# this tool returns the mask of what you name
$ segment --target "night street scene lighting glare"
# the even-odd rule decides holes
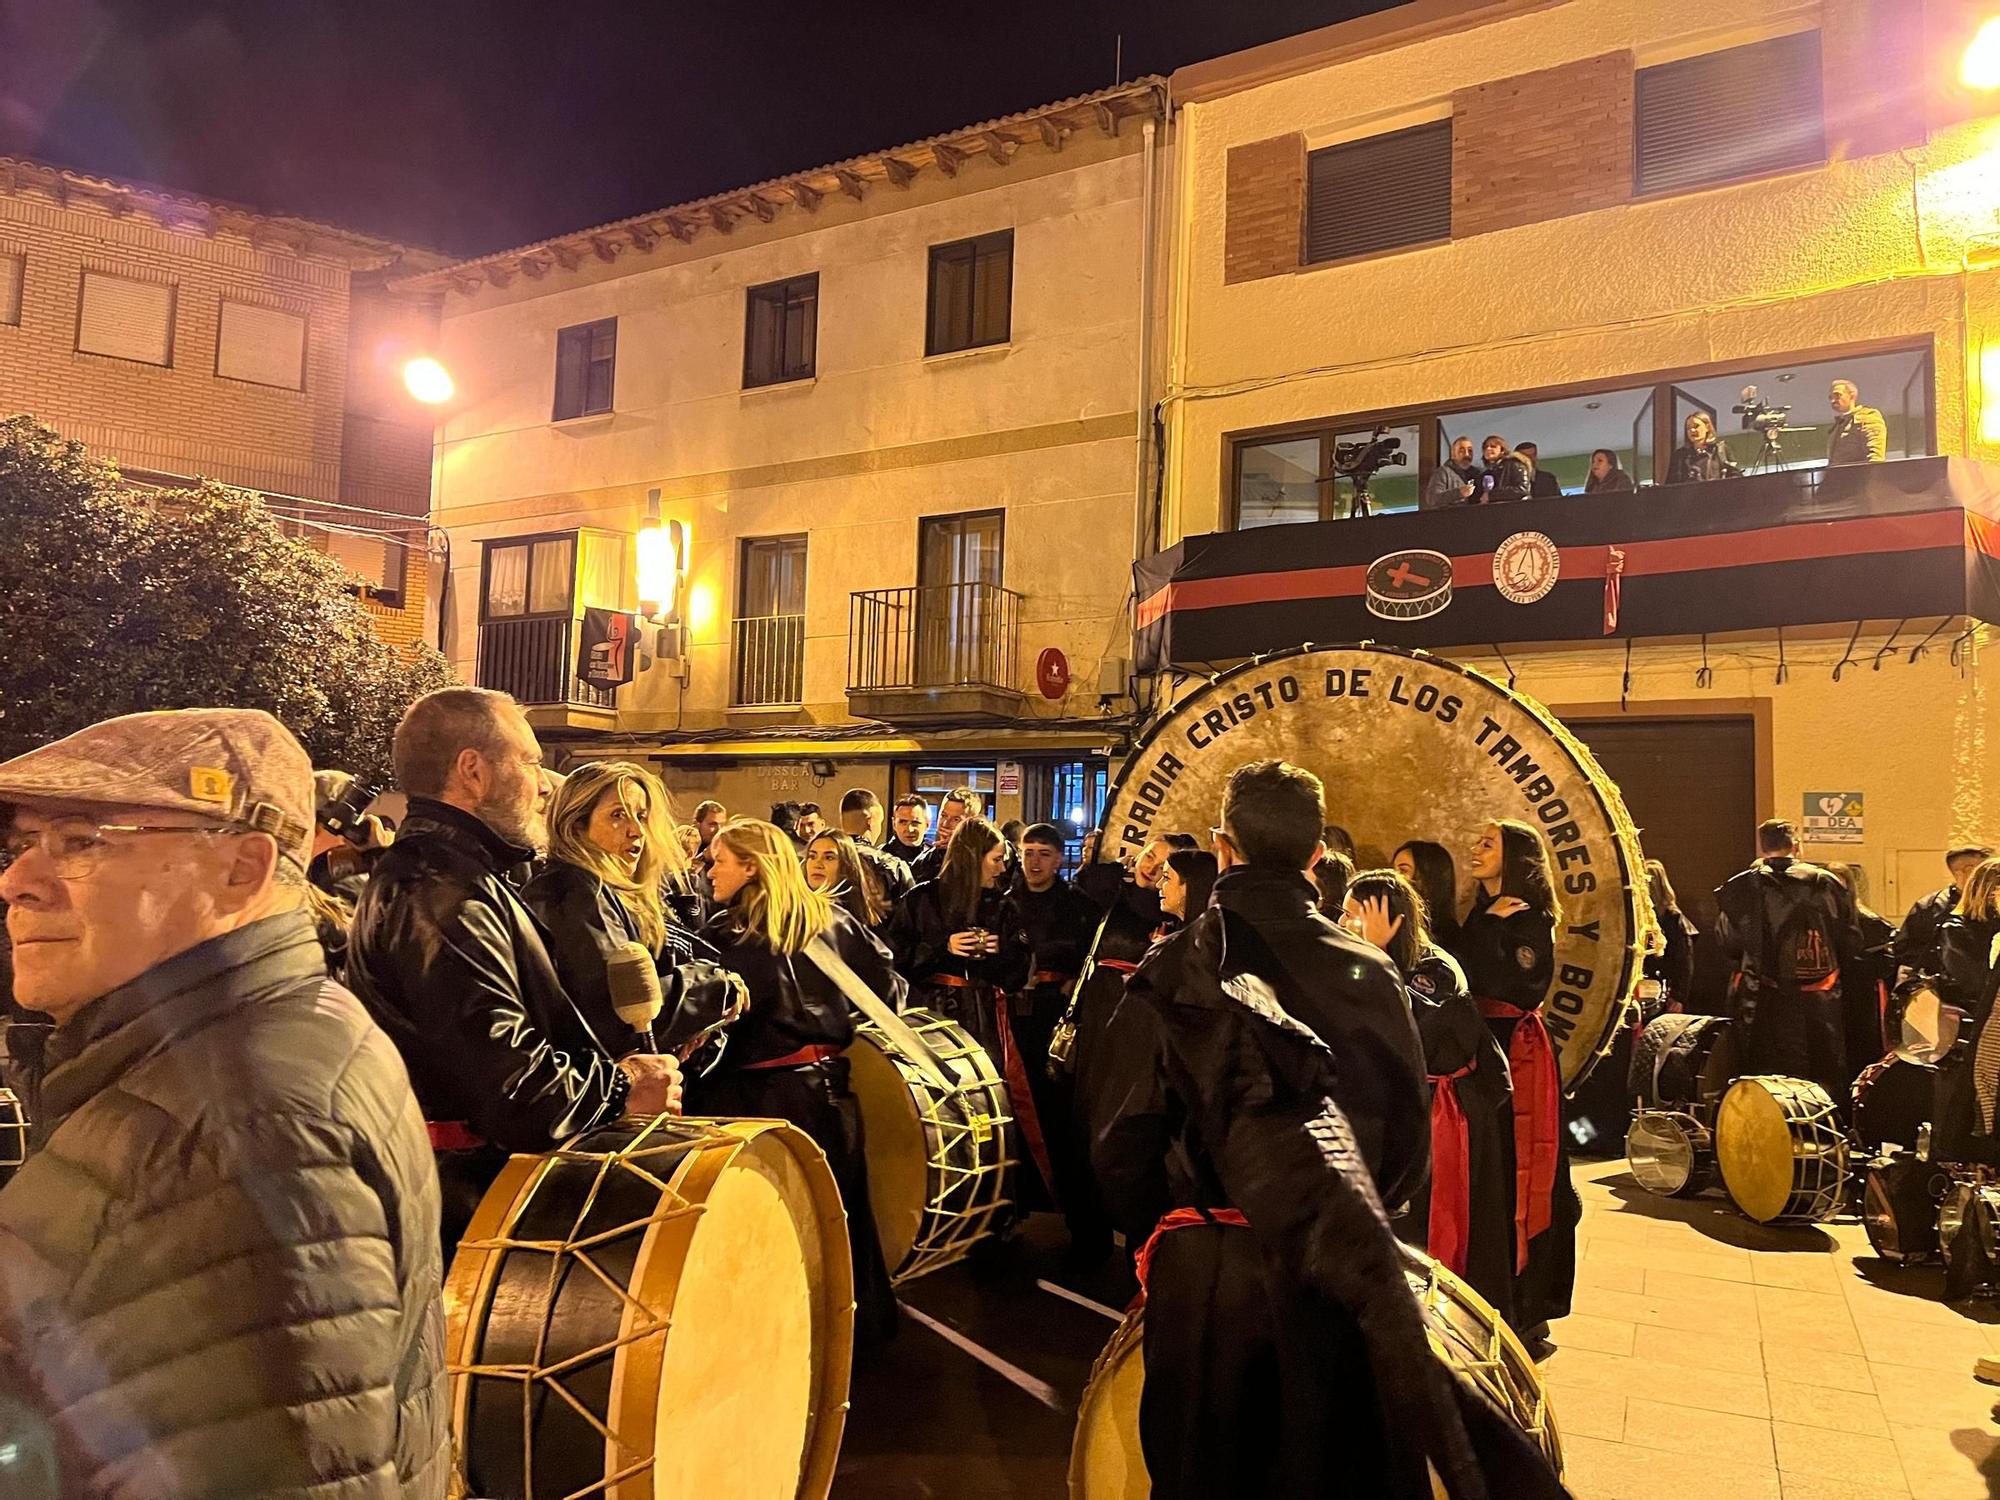
[[[2000,17],[1994,17],[1984,22],[1967,47],[1961,63],[1960,80],[1967,88],[1983,91],[2000,90]]]
[[[438,404],[449,400],[455,392],[455,384],[450,374],[437,359],[429,357],[411,359],[404,367],[403,376],[405,387],[414,399],[427,404]]]

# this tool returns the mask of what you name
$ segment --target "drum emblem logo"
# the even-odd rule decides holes
[[[1546,596],[1558,580],[1560,565],[1559,550],[1546,534],[1524,530],[1507,537],[1494,552],[1492,567],[1495,586],[1502,597],[1517,604],[1532,604]]]
[[[1365,573],[1366,609],[1377,617],[1392,620],[1415,620],[1439,613],[1451,603],[1452,563],[1446,555],[1432,550],[1410,549],[1383,555],[1370,563]]]
[[[1532,946],[1519,946],[1516,951],[1516,957],[1518,965],[1525,970],[1534,968],[1537,956],[1536,951]]]

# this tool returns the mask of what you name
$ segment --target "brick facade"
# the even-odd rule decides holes
[[[1461,238],[1620,204],[1632,195],[1634,63],[1631,53],[1621,51],[1495,81],[1455,93],[1453,107],[1453,235]]]
[[[421,518],[428,514],[431,434],[427,418],[405,409],[396,421],[355,411],[382,401],[351,375],[352,309],[359,296],[353,256],[285,233],[261,241],[190,210],[185,225],[174,221],[182,200],[133,194],[104,183],[72,195],[60,173],[8,164],[0,179],[0,254],[20,257],[22,279],[19,322],[0,325],[0,413],[26,412],[128,470],[171,476],[200,476],[277,495],[342,503]],[[173,287],[170,365],[160,366],[84,353],[76,349],[83,278],[86,270],[163,283]],[[216,374],[220,311],[225,301],[279,308],[305,319],[302,390],[227,379]],[[417,563],[399,611],[381,610],[385,636],[413,638],[421,631],[423,567]]]
[[[1288,273],[1301,264],[1305,185],[1305,151],[1303,135],[1293,134],[1231,148],[1227,155],[1224,281],[1233,283]]]

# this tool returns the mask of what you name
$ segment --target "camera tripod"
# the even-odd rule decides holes
[[[1779,425],[1774,426],[1759,424],[1758,429],[1763,439],[1758,453],[1745,472],[1772,472],[1782,469],[1784,465],[1781,440],[1781,435],[1805,430]]]

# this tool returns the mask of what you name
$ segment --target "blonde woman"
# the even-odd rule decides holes
[[[1719,437],[1712,417],[1702,412],[1695,412],[1686,419],[1684,426],[1685,443],[1672,456],[1667,483],[1672,484],[1702,482],[1740,477],[1742,471],[1732,460],[1726,443]]]
[[[550,851],[546,867],[524,888],[521,898],[547,929],[547,947],[560,981],[607,1053],[614,1057],[636,1050],[673,1051],[723,1018],[734,988],[723,968],[696,957],[693,934],[675,920],[662,900],[663,868],[680,851],[667,815],[666,794],[655,776],[636,763],[590,762],[569,773],[557,790],[549,811]],[[606,972],[606,959],[636,941],[656,956],[665,1005],[653,1029],[653,1049],[615,1013]]]
[[[849,1086],[846,1050],[854,1036],[854,1014],[840,989],[806,954],[807,946],[821,939],[892,1009],[900,1009],[905,989],[886,947],[824,891],[808,886],[792,836],[769,822],[741,818],[723,825],[710,844],[710,875],[719,905],[702,935],[749,988],[749,1009],[732,1029],[730,1046],[714,1071],[689,1085],[688,1114],[782,1118],[803,1130],[825,1151],[845,1202],[854,1262],[858,1336],[884,1339],[894,1331],[897,1314],[870,1211],[861,1119]]]

